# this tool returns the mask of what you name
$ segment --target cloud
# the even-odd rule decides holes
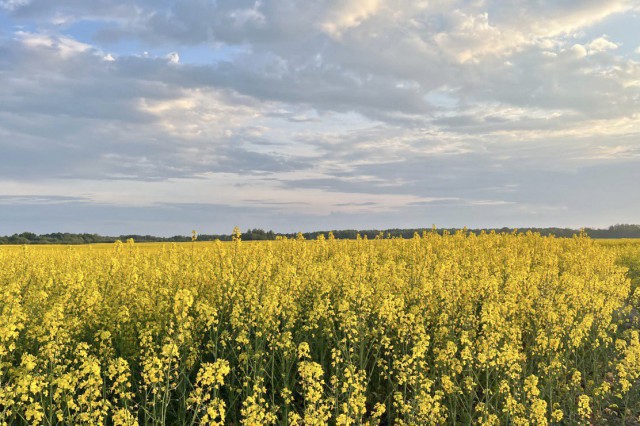
[[[339,38],[345,30],[359,26],[366,19],[377,12],[380,8],[381,0],[358,0],[351,2],[336,2],[336,6],[329,13],[325,21],[320,24],[321,28],[331,36]]]
[[[595,53],[602,52],[610,50],[614,50],[618,48],[617,44],[610,41],[604,37],[600,37],[590,42],[587,46],[590,53]]]
[[[613,146],[599,146],[591,149],[590,152],[585,155],[578,157],[578,159],[591,160],[630,160],[640,157],[640,147],[627,145],[617,145]]]
[[[0,8],[3,8],[8,10],[11,11],[22,8],[28,5],[30,1],[28,0],[4,0],[0,1]]]
[[[19,43],[28,49],[35,51],[46,52],[50,52],[60,57],[60,59],[65,60],[82,53],[92,50],[92,46],[88,44],[79,42],[71,38],[62,36],[54,36],[20,31],[16,31],[15,37]]]
[[[166,57],[169,63],[176,64],[178,64],[180,61],[180,57],[178,53],[176,52],[170,52]]]
[[[16,196],[6,195],[0,195],[0,205],[8,205],[12,206],[21,205],[46,205],[70,203],[80,203],[90,201],[83,197],[55,196],[21,195]]]
[[[358,225],[357,215],[370,215],[370,224],[418,224],[421,220],[476,225],[548,220],[551,225],[583,220],[589,225],[623,221],[604,207],[582,214],[595,191],[623,216],[624,189],[611,191],[596,183],[593,176],[610,172],[609,184],[635,176],[640,121],[640,66],[622,47],[625,41],[604,33],[596,24],[612,25],[635,4],[629,0],[569,2],[432,1],[428,2],[375,0],[310,2],[237,0],[162,2],[89,1],[0,1],[10,28],[0,36],[0,105],[1,196],[18,206],[45,200],[61,200],[60,211],[97,212],[96,205],[137,216],[159,205],[168,219],[194,205],[221,215],[236,215],[245,206],[252,205],[250,217],[261,223],[284,224],[269,217],[287,214],[292,224],[316,227],[334,220]],[[612,163],[625,166],[619,169],[607,168]],[[593,184],[589,189],[578,177]]]

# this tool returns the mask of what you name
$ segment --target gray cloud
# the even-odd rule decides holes
[[[629,183],[637,179],[640,144],[640,70],[635,53],[617,38],[593,31],[596,25],[614,25],[624,12],[626,23],[638,10],[638,1],[447,2],[327,1],[141,1],[134,3],[111,0],[85,1],[0,0],[1,18],[14,25],[0,34],[0,198],[9,230],[38,218],[18,214],[29,205],[54,205],[60,214],[51,216],[52,231],[65,215],[94,214],[87,227],[112,214],[123,218],[109,230],[129,223],[162,230],[182,213],[185,223],[205,220],[206,215],[187,213],[187,205],[214,213],[225,223],[241,220],[263,227],[332,228],[357,224],[381,227],[422,225],[421,220],[449,225],[599,225],[632,219],[640,206]],[[156,207],[165,220],[144,225],[139,219]],[[594,197],[604,201],[593,207]]]
[[[0,205],[28,205],[32,206],[57,204],[72,203],[81,203],[89,200],[82,197],[56,196],[51,196],[47,195],[43,196],[8,196],[2,195],[0,198]]]

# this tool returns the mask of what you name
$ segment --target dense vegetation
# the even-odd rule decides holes
[[[0,237],[0,244],[75,244],[112,243],[118,240],[125,241],[132,238],[137,242],[186,242],[191,241],[191,236],[184,236],[160,237],[148,235],[123,235],[116,237],[104,236],[93,234],[54,233],[37,235],[30,232],[26,232],[9,236]],[[566,228],[528,228],[472,229],[468,231],[476,234],[494,231],[502,233],[524,233],[531,232],[538,233],[544,236],[553,235],[559,237],[571,237],[579,234],[583,231],[592,238],[640,238],[640,225],[623,225],[612,225],[605,229],[588,228],[581,230]],[[396,237],[411,238],[416,232],[420,234],[425,231],[431,232],[432,229],[419,228],[414,229],[358,230],[331,230],[336,239],[356,239],[358,235],[372,239],[382,234],[386,237]],[[277,233],[260,229],[249,229],[242,234],[242,239],[246,241],[274,240],[278,237],[295,238],[298,233]],[[232,241],[232,234],[204,234],[197,237],[201,241]],[[327,235],[327,231],[301,233],[307,239],[315,239],[320,235]],[[438,233],[455,233],[458,229],[437,229]]]
[[[451,236],[430,232],[408,239],[337,240],[331,236],[306,242],[303,237],[258,243],[242,242],[236,232],[233,243],[141,244],[131,242],[106,246],[0,247],[0,424],[211,424],[282,425],[465,424],[611,424],[637,421],[640,411],[640,350],[637,279],[640,246],[624,242],[599,244],[583,236],[566,239],[534,235],[457,233]]]

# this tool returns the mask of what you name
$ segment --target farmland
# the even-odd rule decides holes
[[[206,242],[171,244],[139,244],[132,242],[78,246],[0,246],[0,424],[218,424],[363,425],[386,424],[547,424],[634,423],[640,415],[640,327],[637,312],[640,302],[640,244],[635,240],[593,240],[586,237],[556,238],[531,234],[440,234],[427,232],[412,238],[337,240],[330,235],[313,241],[296,238],[265,242]]]

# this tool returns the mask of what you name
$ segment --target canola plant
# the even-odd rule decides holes
[[[308,242],[301,238],[258,243],[235,241],[159,245],[120,243],[102,246],[0,247],[0,424],[227,425],[299,425],[564,424],[633,423],[640,414],[640,356],[638,296],[626,264],[640,260],[640,251],[635,245],[601,245],[584,236],[569,239],[513,234],[424,234],[411,239],[337,240],[331,236]]]

